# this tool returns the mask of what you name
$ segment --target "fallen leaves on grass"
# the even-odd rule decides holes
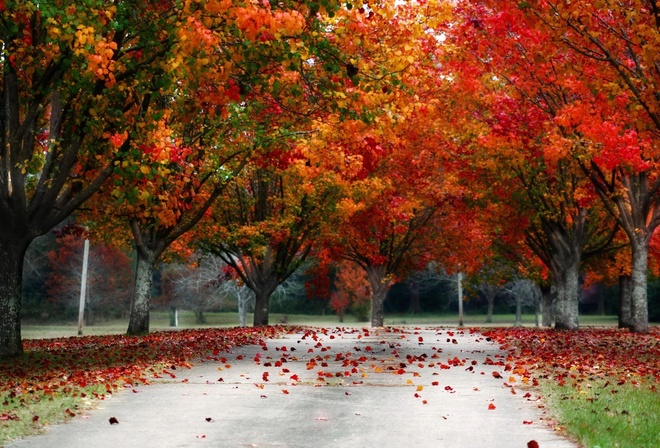
[[[0,393],[4,393],[10,399],[18,399],[25,395],[68,395],[86,397],[82,389],[90,386],[101,385],[107,394],[117,389],[148,383],[150,377],[176,377],[176,369],[191,367],[191,362],[198,359],[216,361],[217,354],[241,345],[261,343],[264,338],[272,337],[283,331],[281,327],[190,330],[161,332],[138,337],[131,337],[120,335],[24,340],[25,355],[20,358],[0,361]],[[95,394],[96,398],[103,398],[103,394]]]
[[[619,329],[582,329],[574,332],[517,328],[499,328],[484,332],[483,335],[495,341],[510,354],[506,362],[514,364],[510,368],[513,374],[521,376],[524,383],[531,381],[535,384],[539,378],[551,378],[561,385],[571,385],[579,390],[591,380],[603,379],[609,386],[614,387],[629,383],[635,385],[647,384],[651,390],[657,390],[657,384],[660,380],[660,365],[657,361],[660,357],[660,328],[652,328],[648,334],[639,334]]]

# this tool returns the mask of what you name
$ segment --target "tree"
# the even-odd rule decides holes
[[[536,283],[529,279],[518,279],[504,285],[503,289],[511,298],[516,308],[515,319],[514,326],[522,326],[522,306],[532,306],[535,311],[535,319],[537,328],[540,324],[539,317],[542,300],[542,294],[540,289]]]
[[[334,284],[335,290],[331,293],[330,300],[330,306],[338,314],[340,323],[344,321],[345,312],[350,309],[354,312],[359,320],[368,319],[368,309],[370,293],[370,285],[366,278],[364,271],[351,263],[343,261],[337,268]]]
[[[217,257],[196,255],[187,263],[168,263],[163,267],[162,280],[165,299],[171,308],[177,309],[181,308],[194,310],[196,318],[196,323],[201,324],[205,323],[204,312],[222,309],[225,301],[229,294],[224,284],[230,281],[226,273],[227,265]]]
[[[155,107],[146,111],[152,122],[144,128],[132,146],[131,161],[117,168],[112,191],[121,214],[128,217],[138,256],[135,288],[128,334],[141,334],[149,332],[149,312],[154,264],[169,246],[200,221],[228,183],[259,150],[260,134],[269,134],[271,125],[275,130],[269,136],[278,133],[280,116],[302,93],[311,93],[306,104],[321,100],[316,90],[326,85],[323,66],[313,52],[316,44],[328,43],[325,37],[318,38],[322,26],[314,8],[304,2],[272,4],[266,2],[243,5],[209,0],[203,9],[192,11],[187,19],[188,27],[179,31],[179,39],[168,60],[169,70],[162,72],[157,80],[160,90],[152,96]],[[331,12],[334,3],[328,1],[326,9]],[[301,92],[300,83],[309,89]],[[314,110],[312,106],[302,116]]]
[[[149,94],[160,87],[152,83],[156,72],[160,71],[177,36],[178,10],[165,2],[115,2],[95,0],[76,5],[53,1],[31,1],[6,3],[0,11],[2,51],[0,66],[2,109],[0,116],[0,254],[0,357],[16,356],[22,352],[20,321],[23,258],[27,247],[34,238],[47,232],[78,208],[98,190],[126,154],[132,140],[131,134],[140,126],[143,107],[149,103]]]
[[[132,287],[131,260],[127,255],[116,248],[103,243],[93,243],[90,249],[87,276],[85,307],[85,320],[87,325],[94,325],[98,317],[111,315],[116,317],[125,315],[128,309]],[[84,228],[71,223],[56,231],[57,241],[57,248],[48,254],[51,265],[51,272],[46,282],[48,289],[48,299],[53,303],[58,303],[69,309],[78,310],[80,299],[82,272],[83,242],[88,236]]]
[[[264,156],[272,163],[271,167],[257,161],[246,168],[240,177],[236,178],[213,209],[213,215],[207,226],[201,229],[204,234],[199,241],[200,247],[205,251],[216,255],[234,269],[244,284],[255,293],[254,325],[268,325],[269,300],[276,288],[287,280],[306,260],[324,223],[331,214],[337,199],[332,173],[310,167],[295,149],[285,151],[277,148]]]
[[[484,110],[474,114],[489,127],[478,136],[479,147],[486,159],[481,165],[491,172],[487,179],[515,186],[504,191],[496,200],[505,201],[526,215],[525,242],[551,271],[556,290],[555,307],[555,329],[578,329],[578,277],[582,261],[601,252],[611,244],[618,228],[617,223],[603,217],[606,213],[598,201],[596,192],[581,168],[578,160],[558,154],[556,133],[560,127],[555,121],[565,108],[572,107],[575,100],[566,87],[557,81],[575,69],[575,61],[570,58],[552,58],[547,55],[554,51],[548,35],[530,28],[526,20],[516,20],[517,14],[498,4],[493,7],[485,2],[476,2],[459,10],[464,19],[458,39],[471,42],[464,49],[469,55],[467,60],[478,65],[456,69],[471,78],[465,85],[483,84],[485,88],[477,89],[478,94],[491,96],[492,100],[485,100]]]
[[[534,62],[540,73],[549,73],[543,67],[551,68],[551,60],[561,61],[565,69],[551,72],[551,86],[560,89],[571,102],[560,104],[554,119],[555,131],[551,137],[555,144],[548,156],[573,157],[587,175],[613,219],[617,221],[630,240],[632,256],[631,280],[633,331],[648,332],[647,274],[648,248],[652,236],[660,221],[660,209],[658,205],[657,136],[660,125],[658,98],[651,86],[655,85],[659,29],[658,6],[653,2],[637,0],[624,2],[604,2],[601,8],[593,8],[591,2],[578,1],[567,4],[563,2],[485,2],[503,22],[524,23],[524,32],[517,37],[526,44],[542,35],[542,51],[530,53],[528,60]]]

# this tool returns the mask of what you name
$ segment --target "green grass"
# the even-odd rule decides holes
[[[339,322],[337,315],[294,315],[270,313],[270,324],[308,325],[313,326],[369,326],[370,322],[359,322],[351,315],[347,315],[343,323]],[[399,325],[420,325],[457,326],[458,318],[456,314],[395,314],[385,316],[385,324],[394,326]],[[179,328],[234,327],[239,325],[237,313],[227,312],[210,312],[204,314],[206,321],[203,325],[196,323],[194,313],[182,310],[179,314]],[[64,337],[77,336],[77,321],[63,324],[52,325],[26,324],[22,325],[22,337],[28,339]],[[494,314],[492,323],[485,323],[486,316],[481,314],[477,315],[465,314],[464,319],[464,327],[474,327],[512,326],[516,317],[512,314]],[[128,320],[119,320],[99,323],[93,326],[87,326],[83,328],[83,335],[124,334],[128,326]],[[176,328],[169,326],[169,318],[167,312],[155,311],[151,313],[150,327],[152,331],[175,330]],[[617,316],[581,316],[580,321],[582,326],[608,326],[617,324]],[[534,326],[535,322],[534,315],[530,314],[523,314],[522,319],[523,326]],[[248,313],[248,324],[252,323],[253,315]]]
[[[580,444],[586,448],[657,448],[660,435],[660,393],[650,388],[648,383],[644,386],[609,384],[602,379],[578,390],[569,385],[561,386],[551,381],[542,384],[543,393],[553,414],[563,428],[577,439]]]
[[[6,420],[0,420],[0,447],[3,442],[42,432],[44,426],[63,422],[94,407],[94,403],[90,398],[94,393],[99,394],[105,393],[105,387],[99,386],[93,386],[84,388],[72,395],[65,393],[52,392],[47,394],[43,392],[30,393],[26,399],[25,394],[18,396],[10,392],[0,393],[1,414],[5,416]]]

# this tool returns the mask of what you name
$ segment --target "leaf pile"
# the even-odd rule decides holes
[[[103,386],[108,394],[117,388],[149,383],[149,377],[174,376],[171,370],[190,367],[193,360],[213,356],[237,346],[260,343],[265,338],[273,337],[284,330],[280,327],[189,330],[157,332],[145,336],[131,337],[120,335],[28,340],[24,341],[25,353],[21,358],[0,361],[0,398],[38,401],[40,396],[59,395],[85,396],[81,389],[91,386]],[[93,394],[98,398],[103,398],[103,394]]]
[[[647,385],[650,390],[656,391],[660,380],[660,328],[652,328],[648,334],[640,334],[618,329],[584,329],[574,332],[567,332],[520,328],[498,328],[483,332],[484,337],[491,338],[511,354],[509,362],[515,363],[513,371],[533,380],[542,379],[553,379],[560,385],[568,385],[580,390],[588,381],[602,380],[609,386],[615,387],[627,384],[635,386]]]

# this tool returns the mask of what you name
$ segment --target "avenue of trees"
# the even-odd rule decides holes
[[[294,274],[305,269],[309,294],[327,299],[338,313],[370,303],[371,325],[383,326],[385,297],[393,284],[408,279],[411,296],[418,295],[424,272],[447,278],[469,278],[490,305],[498,293],[487,285],[508,285],[499,292],[519,299],[525,294],[561,330],[579,329],[578,306],[583,281],[620,285],[620,325],[640,334],[649,331],[648,277],[657,270],[655,232],[660,222],[660,7],[654,0],[598,1],[428,0],[398,1],[218,0],[145,2],[97,0],[75,3],[52,0],[4,0],[0,8],[0,358],[22,354],[21,315],[25,277],[47,260],[56,267],[42,285],[52,302],[70,302],[79,252],[72,240],[83,235],[95,241],[89,313],[103,300],[129,305],[128,334],[148,334],[155,274],[161,265],[170,303],[206,309],[221,283],[233,282],[242,305],[254,299],[254,325],[269,325],[270,296]],[[25,257],[30,245],[55,229],[57,240]],[[174,265],[199,268],[196,277]]]

